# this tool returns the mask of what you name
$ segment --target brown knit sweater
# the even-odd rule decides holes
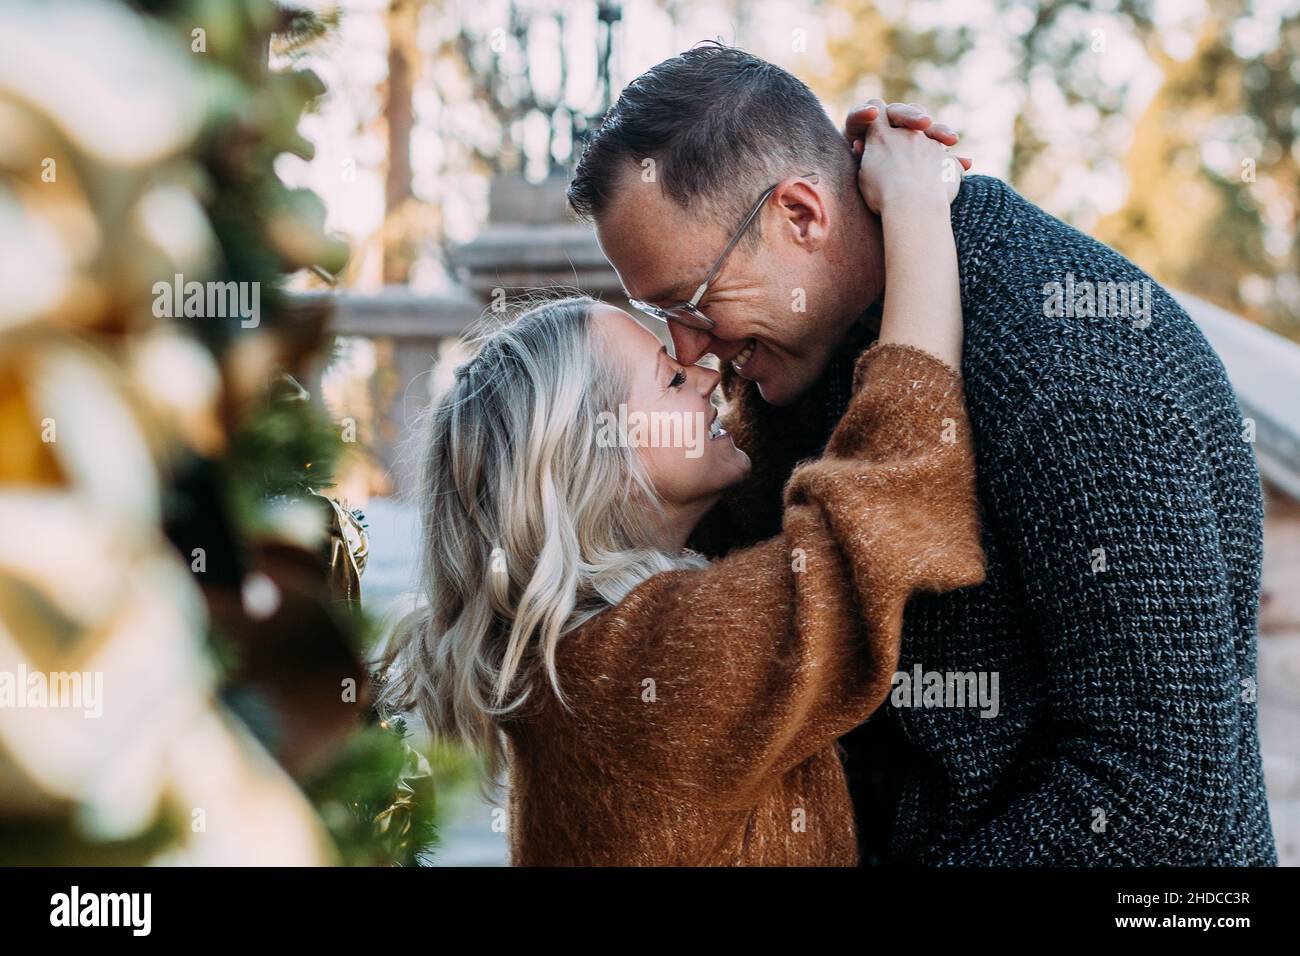
[[[660,573],[634,589],[626,599],[561,640],[555,664],[570,710],[544,685],[535,690],[546,702],[527,716],[504,724],[511,757],[510,846],[515,865],[855,865],[857,858],[855,823],[836,739],[861,723],[887,698],[897,665],[903,605],[914,591],[940,591],[976,584],[983,578],[972,451],[959,374],[922,350],[877,344],[863,354],[856,367],[853,399],[821,458],[798,466],[786,487],[782,534],[699,569]]]

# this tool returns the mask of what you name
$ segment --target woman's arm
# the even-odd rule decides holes
[[[882,102],[875,101],[880,106],[876,119],[867,125],[859,172],[859,187],[869,208],[881,217],[884,249],[885,291],[879,341],[924,349],[951,366],[960,367],[962,346],[962,320],[956,250],[950,222],[950,204],[960,185],[962,166],[939,143],[914,130],[890,127]]]
[[[745,807],[764,786],[867,719],[888,695],[897,665],[904,604],[917,591],[939,592],[980,582],[983,572],[970,437],[958,373],[930,353],[898,344],[877,344],[858,361],[855,394],[822,459],[798,467],[787,485],[783,534],[722,559],[706,569],[657,575],[633,591],[624,601],[560,645],[561,682],[583,726],[586,758],[629,784],[670,791],[677,799],[711,807]]]
[[[944,148],[918,132],[890,128],[882,112],[867,134],[859,180],[867,204],[882,217],[887,278],[880,338],[855,368],[855,393],[822,458],[797,467],[786,487],[782,535],[722,559],[708,569],[657,576],[644,584],[578,639],[575,658],[581,711],[593,722],[586,741],[609,772],[705,806],[746,806],[761,788],[867,719],[888,695],[898,660],[904,606],[917,591],[941,592],[983,581],[971,437],[960,380],[962,326],[955,246],[948,212],[960,178],[944,175]]]

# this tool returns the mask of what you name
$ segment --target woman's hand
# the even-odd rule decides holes
[[[885,106],[882,101],[876,99],[853,109],[846,117],[844,135],[851,145],[855,156],[860,158],[867,128],[883,111],[891,126],[912,129],[923,132],[930,138],[948,147],[954,147],[960,138],[955,130],[945,124],[933,123],[927,112],[916,104],[894,103]],[[956,157],[966,171],[972,168],[972,160],[966,157]]]
[[[876,215],[883,215],[886,207],[902,205],[919,208],[948,206],[957,194],[965,164],[947,152],[941,139],[916,129],[890,126],[886,105],[876,99],[863,109],[874,110],[875,117],[862,128],[862,138],[865,145],[861,152],[858,180],[860,190],[867,205]]]
[[[962,354],[962,317],[956,249],[951,225],[950,202],[959,189],[963,165],[946,152],[943,142],[914,129],[891,127],[883,102],[873,101],[877,116],[863,128],[864,145],[859,168],[859,187],[869,208],[880,216],[885,278],[882,315],[878,341],[906,345],[929,352],[952,367],[959,368]]]

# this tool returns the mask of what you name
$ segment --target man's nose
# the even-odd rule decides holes
[[[700,330],[692,329],[676,322],[669,321],[669,333],[674,345],[674,358],[680,363],[686,365],[696,365],[701,357],[711,350],[714,339],[710,333]]]

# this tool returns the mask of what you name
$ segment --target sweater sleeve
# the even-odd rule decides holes
[[[584,641],[593,678],[577,712],[590,722],[585,735],[605,768],[646,786],[672,788],[676,797],[708,807],[744,806],[775,777],[804,761],[868,717],[888,695],[897,666],[903,608],[912,592],[947,590],[980,582],[984,576],[970,434],[959,374],[921,350],[889,345],[869,348],[857,365],[854,396],[823,457],[797,468],[785,490],[784,531],[773,539],[729,555],[706,568],[658,575],[634,590]]]
[[[989,447],[1001,461],[989,492],[1023,589],[1030,623],[1037,633],[1048,677],[1042,716],[1053,740],[1048,762],[970,832],[935,851],[926,862],[951,865],[1174,865],[1203,859],[1205,846],[1219,844],[1236,808],[1240,711],[1254,699],[1238,680],[1245,648],[1238,647],[1225,568],[1230,567],[1209,493],[1214,481],[1195,430],[1168,397],[1100,380],[1072,384],[1063,378],[1045,384],[1035,401]],[[1048,493],[1030,496],[1015,493],[1003,479],[1010,474]]]

